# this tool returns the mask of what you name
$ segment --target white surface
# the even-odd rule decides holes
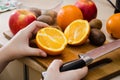
[[[17,0],[21,3],[20,6],[18,4],[18,8],[25,8],[36,7],[41,9],[42,10],[56,10],[60,7],[63,2],[63,0],[37,0],[34,2],[31,1],[33,0],[30,0],[29,4],[27,0]]]

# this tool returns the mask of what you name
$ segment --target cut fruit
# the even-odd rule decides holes
[[[90,28],[89,24],[87,20],[77,20],[73,21],[70,25],[68,25],[64,32],[65,35],[67,39],[68,43],[68,44],[73,45],[80,45],[84,43],[85,41],[86,43],[86,39],[87,40],[90,33]]]
[[[45,27],[47,28],[43,28],[38,31],[36,37],[36,42],[39,48],[40,48],[46,52],[50,55],[56,55],[61,54],[62,50],[63,51],[67,44],[67,40],[63,32],[55,28],[49,27]]]

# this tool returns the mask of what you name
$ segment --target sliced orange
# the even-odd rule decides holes
[[[90,28],[89,24],[87,20],[76,20],[74,21],[68,25],[64,32],[65,35],[67,39],[68,43],[68,44],[73,45],[80,45],[84,43],[84,41],[85,43],[88,38],[90,32]]]
[[[36,37],[36,42],[39,48],[40,48],[46,52],[50,55],[56,55],[61,54],[62,50],[63,51],[67,44],[67,40],[63,32],[55,28],[49,27],[45,27],[47,28],[43,28],[38,31]]]

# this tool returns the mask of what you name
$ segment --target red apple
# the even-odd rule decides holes
[[[75,4],[75,6],[76,6],[82,11],[84,19],[89,21],[95,18],[96,18],[97,14],[97,8],[95,3],[91,0],[77,0]]]
[[[36,16],[31,12],[27,10],[23,9],[19,9],[17,10],[10,15],[9,22],[9,27],[11,31],[14,35],[21,29],[25,27],[35,20],[36,20]]]

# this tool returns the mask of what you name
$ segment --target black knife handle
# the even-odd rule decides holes
[[[60,67],[60,72],[71,70],[72,70],[84,67],[85,65],[86,67],[86,62],[82,59],[78,59],[76,60],[75,60],[68,62],[64,64]]]
[[[60,67],[60,72],[71,70],[75,70],[76,69],[81,68],[91,63],[93,60],[91,57],[84,55],[80,55],[80,59],[78,59],[68,62],[64,64]],[[42,76],[45,77],[46,76],[46,72],[42,72]]]

